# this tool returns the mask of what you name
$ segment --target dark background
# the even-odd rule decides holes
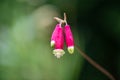
[[[66,54],[60,59],[55,58],[52,53],[52,49],[49,44],[50,42],[50,37],[53,30],[57,22],[52,18],[56,16],[63,18],[63,13],[66,12],[67,16],[68,24],[70,24],[75,38],[75,43],[79,45],[84,51],[87,54],[93,59],[115,76],[116,80],[120,80],[120,50],[119,52],[120,46],[120,3],[116,0],[110,0],[112,1],[106,0],[64,0],[0,0],[0,80],[110,80],[106,76],[99,71],[90,64],[78,53],[75,48],[75,54],[71,55],[65,50]]]

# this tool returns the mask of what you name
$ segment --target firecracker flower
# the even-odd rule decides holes
[[[68,51],[70,54],[73,54],[74,50],[74,39],[69,25],[67,23],[64,28],[65,38]]]
[[[54,18],[60,23],[57,24],[52,34],[51,41],[51,47],[54,47],[53,54],[58,58],[59,58],[65,54],[64,49],[63,51],[64,45],[64,35],[65,37],[67,48],[69,53],[72,54],[74,51],[74,41],[72,33],[70,27],[67,23],[66,19],[66,15],[64,13],[64,20],[61,19],[56,17]],[[65,24],[65,26],[63,27],[60,25]]]

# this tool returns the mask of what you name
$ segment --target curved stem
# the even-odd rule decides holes
[[[55,20],[60,23],[65,23],[67,26],[67,20],[66,13],[64,13],[64,20],[57,17],[54,17]]]
[[[105,69],[97,63],[86,54],[78,47],[80,46],[75,45],[75,46],[78,51],[89,63],[100,71],[104,74],[111,80],[116,80],[111,73],[110,73]]]
[[[67,17],[65,12],[64,14],[64,21],[67,26]]]
[[[60,23],[64,23],[64,20],[61,19],[57,17],[54,17],[55,20]]]
[[[110,73],[96,62],[92,59],[79,48],[79,46],[75,45],[75,46],[80,54],[93,66],[107,76],[109,79],[114,80],[115,80],[115,79],[111,73]],[[66,13],[64,13],[64,20],[61,19],[57,17],[55,17],[53,18],[61,24],[64,23],[68,24],[67,23],[66,18],[67,20]]]

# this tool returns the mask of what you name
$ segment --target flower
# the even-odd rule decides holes
[[[64,28],[65,36],[66,43],[67,47],[69,53],[72,54],[74,51],[74,40],[70,27],[70,25],[66,24]]]
[[[64,55],[62,54],[66,54],[65,53],[63,49],[64,45],[64,41],[63,28],[62,29],[61,24],[57,24],[56,27],[53,32],[51,39],[51,46],[54,46],[53,54],[58,58],[60,58],[60,57]]]
[[[59,22],[59,24],[57,24],[52,34],[51,41],[51,46],[54,47],[53,54],[58,58],[59,58],[65,54],[64,49],[63,51],[64,45],[64,35],[65,37],[66,43],[68,51],[70,54],[73,54],[74,50],[74,40],[70,27],[70,25],[68,25],[66,20],[67,18],[66,19],[66,15],[64,12],[64,20],[61,19],[57,17],[55,17],[53,18]],[[62,29],[62,26],[60,25],[65,24],[65,25]],[[63,33],[63,29],[64,27],[64,31]]]

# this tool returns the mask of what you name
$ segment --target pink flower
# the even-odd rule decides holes
[[[55,50],[54,48],[53,53],[57,58],[61,58],[59,57],[63,56],[64,52],[65,53],[63,49],[64,45],[64,41],[63,28],[62,29],[61,24],[57,24],[53,32],[51,39],[51,46],[54,46]]]
[[[69,25],[67,23],[64,28],[65,35],[66,43],[68,51],[68,52],[72,54],[74,51],[74,39]]]
[[[66,19],[66,15],[64,12],[64,20],[61,19],[57,17],[55,17],[53,18],[59,22],[59,24],[57,24],[52,34],[51,41],[51,46],[54,47],[53,54],[58,58],[59,58],[65,54],[64,49],[63,51],[64,45],[64,35],[65,37],[67,48],[69,53],[72,54],[74,51],[74,41],[72,33],[70,27],[67,23]],[[63,33],[63,29],[61,25],[63,24],[67,24],[64,26],[64,31]]]

